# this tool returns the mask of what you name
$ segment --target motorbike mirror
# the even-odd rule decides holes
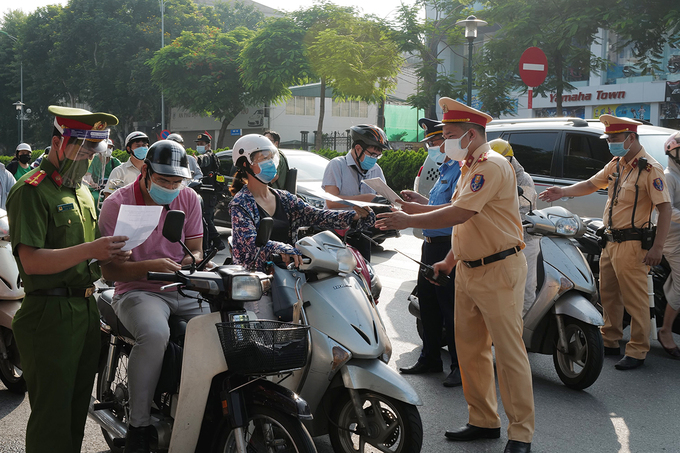
[[[518,196],[522,197],[524,193],[524,191],[522,187],[521,186],[517,186]]]
[[[260,224],[256,238],[255,243],[257,247],[261,247],[267,244],[270,238],[273,228],[274,223],[272,217],[266,217],[261,219]]]
[[[533,206],[531,200],[530,200],[525,196],[524,195],[524,191],[522,187],[521,186],[517,186],[518,196],[525,199],[529,204],[529,210],[528,214],[532,214],[533,212]]]
[[[169,241],[173,243],[179,242],[181,239],[181,235],[183,228],[185,220],[185,212],[178,210],[171,210],[167,212],[162,232],[163,236]]]

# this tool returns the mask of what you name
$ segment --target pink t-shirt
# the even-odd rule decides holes
[[[132,250],[130,261],[136,262],[167,257],[179,263],[186,254],[179,243],[172,243],[163,237],[162,232],[167,212],[164,207],[160,217],[159,224],[146,241]],[[113,235],[119,211],[121,205],[144,205],[144,200],[141,192],[139,178],[133,183],[117,190],[104,201],[99,218],[99,226],[102,236],[109,236]],[[169,206],[169,210],[182,210],[185,214],[185,222],[182,234],[182,241],[189,239],[199,238],[203,236],[202,213],[198,196],[193,190],[184,187]],[[145,280],[115,283],[115,294],[120,294],[133,290],[160,292],[160,287],[165,283]]]

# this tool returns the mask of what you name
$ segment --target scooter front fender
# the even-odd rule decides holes
[[[0,326],[12,329],[12,321],[16,313],[21,306],[21,301],[9,300],[0,301]]]
[[[378,359],[369,360],[361,359],[353,359],[340,369],[344,387],[354,389],[363,389],[376,392],[406,403],[418,406],[423,404],[420,398],[416,392],[404,378],[394,370]]]
[[[555,313],[558,315],[565,315],[589,324],[596,326],[600,326],[604,325],[603,317],[593,305],[579,293],[574,291],[570,291],[559,297],[555,304]]]
[[[244,387],[245,398],[249,403],[260,406],[273,408],[301,420],[312,420],[313,418],[311,411],[307,402],[293,391],[267,380],[261,379],[254,382]]]

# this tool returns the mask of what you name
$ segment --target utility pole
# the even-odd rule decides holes
[[[161,16],[161,26],[162,30],[161,43],[161,49],[164,48],[164,0],[160,0]],[[161,131],[165,130],[165,116],[164,95],[161,87]]]

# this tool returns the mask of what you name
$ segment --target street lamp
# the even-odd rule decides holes
[[[164,48],[164,0],[160,0],[161,20],[162,35],[161,38],[161,49]],[[164,94],[162,88],[161,91],[161,133],[165,128],[165,119],[164,112],[165,108],[164,103]]]
[[[20,63],[20,102],[12,104],[15,105],[17,110],[19,110],[19,139],[20,143],[23,142],[23,108],[22,110],[23,105],[23,62],[21,58]],[[18,42],[18,38],[8,34],[7,32],[0,30],[0,34],[1,33],[5,35],[11,39],[16,43]],[[22,104],[19,106],[16,104]]]
[[[17,111],[18,129],[18,135],[19,143],[23,143],[23,130],[22,126],[23,116],[23,109],[24,103],[20,101],[13,103]]]
[[[455,25],[465,25],[465,36],[468,41],[468,79],[467,102],[468,107],[472,105],[472,63],[473,43],[477,35],[477,30],[478,26],[483,26],[487,25],[487,22],[478,19],[473,15],[469,15],[466,20],[458,21]]]

